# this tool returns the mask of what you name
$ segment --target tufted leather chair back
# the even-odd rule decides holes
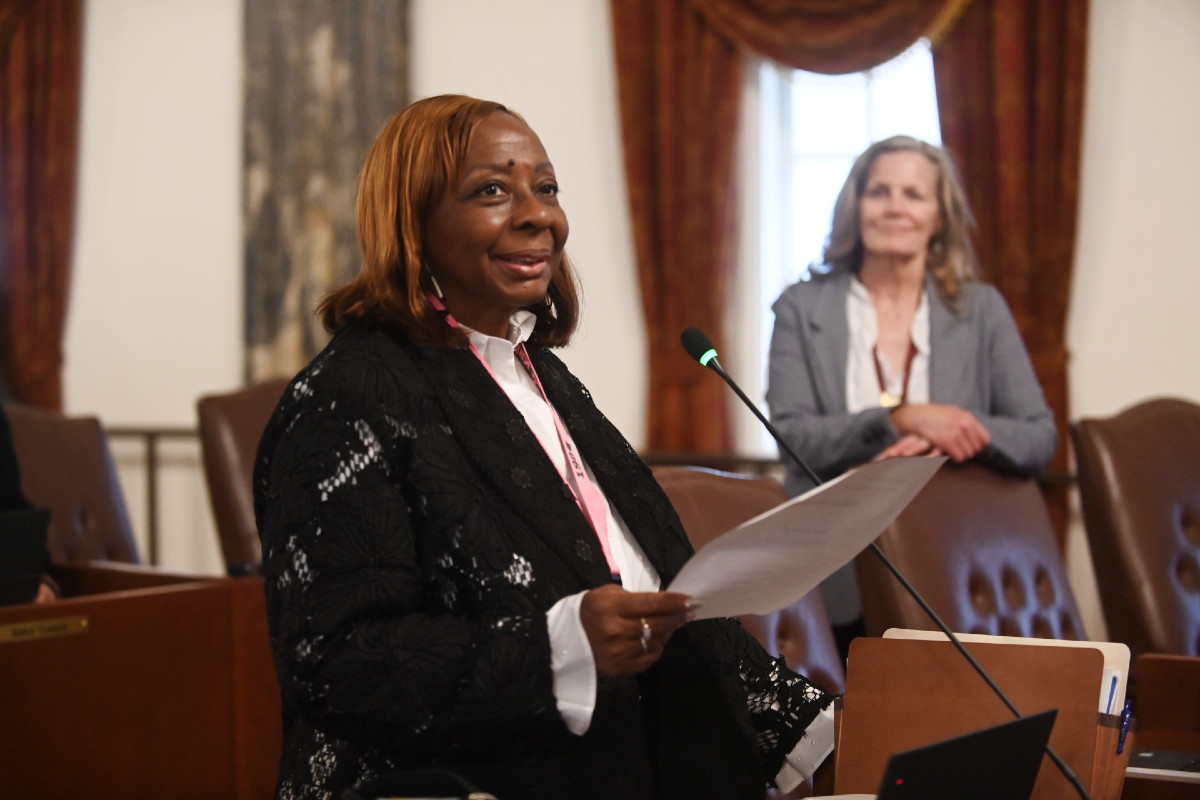
[[[4,409],[10,424],[25,496],[36,506],[52,510],[47,545],[54,563],[85,563],[91,561],[109,561],[140,563],[137,548],[105,434],[96,417],[67,417],[57,413],[16,404],[6,404]]]
[[[1134,657],[1144,652],[1200,656],[1200,405],[1178,399],[1158,398],[1143,402],[1107,419],[1081,419],[1072,425],[1083,514],[1106,622],[1112,639],[1127,643]]]
[[[979,465],[944,466],[876,542],[954,632],[1081,640],[1086,636],[1041,491],[1035,480],[1009,477]],[[867,635],[879,636],[889,627],[936,630],[936,626],[869,549],[856,557]]]
[[[253,471],[258,444],[271,414],[282,396],[289,380],[278,378],[261,382],[230,393],[206,395],[197,401],[199,435],[209,497],[228,574],[235,577],[256,572],[261,568],[261,545],[258,535],[253,505]]]
[[[655,466],[652,471],[673,504],[694,548],[699,549],[721,534],[787,500],[788,496],[779,481],[769,476],[752,476],[694,467],[676,466]],[[789,666],[822,688],[834,693],[844,693],[845,677],[819,590],[815,590],[791,606],[777,613],[766,615],[747,615],[740,618],[744,628],[760,642],[769,653],[782,657]]]

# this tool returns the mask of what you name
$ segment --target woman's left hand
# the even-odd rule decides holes
[[[657,661],[671,635],[688,620],[690,598],[686,595],[669,592],[629,592],[614,584],[592,589],[584,595],[580,608],[580,618],[592,650],[598,675],[609,677],[627,677],[641,672]]]
[[[42,604],[54,602],[59,598],[53,586],[44,579],[39,585],[38,591],[33,601],[31,601],[37,604]]]

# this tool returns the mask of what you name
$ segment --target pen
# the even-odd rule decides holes
[[[1106,713],[1111,713],[1112,706],[1118,681],[1118,677],[1114,674],[1111,680],[1110,690],[1106,707]]]
[[[1126,699],[1121,715],[1121,723],[1117,749],[1117,754],[1122,754],[1124,749],[1125,741],[1130,727],[1131,719],[1131,699]]]

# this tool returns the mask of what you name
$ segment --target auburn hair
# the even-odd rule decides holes
[[[359,182],[356,216],[362,264],[359,274],[347,284],[328,293],[316,309],[327,331],[334,333],[356,322],[375,321],[397,329],[419,344],[450,347],[466,340],[463,331],[446,324],[429,299],[434,288],[425,265],[425,227],[435,206],[458,181],[478,122],[493,113],[506,113],[524,122],[522,117],[501,104],[460,95],[441,95],[417,101],[391,117],[384,125],[366,154]],[[538,318],[531,340],[547,346],[567,345],[577,323],[579,310],[578,290],[572,266],[565,253],[551,280],[546,300],[528,307]]]

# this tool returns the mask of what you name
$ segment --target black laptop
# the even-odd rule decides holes
[[[892,755],[887,764],[878,794],[878,800],[958,800],[965,797],[974,800],[1029,800],[1058,711],[1052,709],[995,726]]]
[[[0,512],[0,605],[30,602],[36,597],[43,572],[46,566],[46,545],[50,516],[49,509],[25,509]]]

